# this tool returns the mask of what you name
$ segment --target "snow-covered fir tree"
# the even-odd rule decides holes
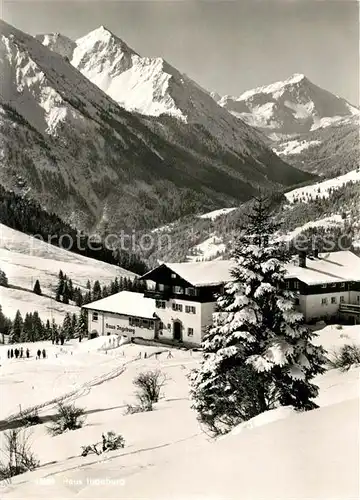
[[[272,236],[277,229],[273,223],[268,202],[263,198],[256,200],[245,226],[241,231],[233,253],[234,265],[232,271],[233,280],[226,285],[223,293],[218,299],[213,322],[203,340],[203,359],[200,367],[191,374],[191,393],[194,408],[198,413],[200,420],[215,434],[227,433],[233,426],[262,412],[283,405],[290,405],[299,410],[309,410],[317,407],[313,400],[318,395],[318,388],[312,381],[314,376],[324,371],[323,366],[325,361],[323,348],[311,344],[314,334],[305,326],[302,314],[294,309],[294,294],[285,288],[285,264],[288,259],[287,253],[281,243],[275,242]]]

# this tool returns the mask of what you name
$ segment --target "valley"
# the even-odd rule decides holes
[[[339,10],[336,2],[237,2],[40,2],[6,3],[0,25],[0,498],[192,500],[352,500],[359,497],[359,464],[358,444],[360,353],[360,107],[354,92],[351,40],[357,29],[348,21],[355,18],[351,1]]]

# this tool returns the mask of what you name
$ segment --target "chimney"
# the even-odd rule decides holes
[[[301,251],[300,253],[299,251],[299,267],[305,268],[306,266],[306,253],[305,251]]]

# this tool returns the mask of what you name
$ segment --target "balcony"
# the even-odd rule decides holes
[[[146,290],[144,293],[144,297],[151,298],[157,300],[165,300],[163,301],[169,300],[169,299],[171,296],[171,290],[166,290],[162,291],[156,290]]]
[[[342,303],[339,307],[339,313],[341,314],[348,315],[359,316],[360,318],[360,304],[356,304]]]

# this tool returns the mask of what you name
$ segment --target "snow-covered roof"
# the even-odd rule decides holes
[[[194,286],[198,287],[207,286],[214,286],[233,280],[230,271],[233,266],[233,261],[229,260],[215,260],[213,261],[196,262],[176,263],[164,263],[166,266],[183,279]]]
[[[311,258],[307,255],[306,262],[306,267],[304,268],[294,264],[287,264],[287,278],[296,278],[305,283],[311,285],[350,281],[360,281],[360,258],[350,251],[339,251],[330,253],[320,253],[318,258]]]
[[[149,319],[153,318],[156,311],[155,303],[155,299],[144,297],[143,293],[139,293],[127,291],[122,291],[120,292],[105,298],[95,301],[84,306],[84,308],[94,310],[119,314],[127,316],[131,316],[145,318]]]
[[[360,281],[360,258],[350,251],[340,251],[329,253],[320,253],[318,258],[307,256],[305,269],[294,263],[290,263],[286,265],[286,278],[296,278],[305,283],[310,285],[349,281]],[[214,261],[175,263],[162,263],[183,279],[194,286],[198,287],[207,286],[215,286],[232,280],[231,270],[234,266],[234,261],[230,260],[212,260]],[[151,279],[147,277],[153,270],[141,277],[144,279]]]

